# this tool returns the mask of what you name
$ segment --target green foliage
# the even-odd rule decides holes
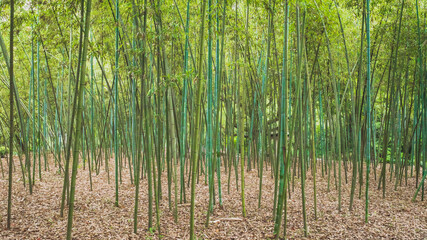
[[[7,156],[8,152],[9,152],[7,147],[3,146],[0,146],[0,156],[1,158],[5,158]]]

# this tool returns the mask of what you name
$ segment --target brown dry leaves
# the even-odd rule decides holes
[[[334,183],[334,179],[331,175],[331,191],[327,192],[327,177],[322,178],[319,170],[317,177],[317,211],[318,219],[314,220],[312,178],[309,173],[306,183],[306,197],[309,238],[314,239],[427,239],[427,201],[411,203],[410,199],[414,192],[415,178],[409,178],[407,186],[398,187],[397,191],[393,191],[394,183],[387,180],[386,198],[382,199],[382,192],[377,190],[377,181],[371,175],[370,202],[369,209],[370,213],[369,224],[364,224],[364,185],[361,199],[357,198],[359,190],[357,186],[353,212],[348,211],[351,178],[346,185],[343,173],[342,200],[342,212],[337,211],[337,193]],[[134,186],[130,184],[128,168],[123,168],[122,177],[123,181],[119,188],[119,208],[114,207],[114,175],[113,162],[111,158],[110,184],[108,184],[106,173],[103,169],[97,177],[93,172],[93,191],[90,192],[88,170],[79,169],[77,184],[73,235],[73,239],[159,239],[159,234],[147,231],[148,194],[147,181],[145,176],[140,185],[140,199],[138,223],[138,234],[133,234]],[[228,193],[227,185],[228,175],[223,171],[221,176],[222,180],[223,208],[216,203],[209,228],[204,227],[208,202],[208,187],[204,182],[204,176],[200,176],[200,180],[196,192],[196,233],[199,238],[208,239],[266,239],[272,237],[273,225],[272,215],[274,183],[267,168],[263,181],[263,192],[261,208],[258,210],[258,188],[259,180],[256,170],[245,173],[245,182],[247,218],[241,217],[241,208],[240,185],[238,191],[233,171],[231,175],[230,192]],[[65,239],[67,219],[59,216],[63,176],[57,174],[52,160],[50,164],[51,171],[43,171],[41,181],[36,177],[36,183],[32,196],[23,187],[19,161],[15,159],[16,170],[13,179],[13,189],[12,230],[6,230],[7,186],[7,172],[4,178],[0,178],[0,239]],[[189,226],[190,204],[178,204],[178,223],[174,223],[173,212],[168,206],[167,179],[164,173],[162,179],[162,199],[160,203],[161,235],[164,239],[189,239]],[[295,188],[288,203],[288,216],[287,237],[293,239],[303,239],[302,209],[300,180],[295,177]],[[189,203],[189,189],[187,189],[187,199]],[[155,213],[153,219],[155,224]]]

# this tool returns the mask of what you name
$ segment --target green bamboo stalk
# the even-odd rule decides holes
[[[70,163],[72,139],[74,126],[74,122],[77,110],[78,102],[79,88],[77,87],[80,80],[80,70],[81,70],[80,66],[81,62],[80,60],[82,52],[83,44],[83,27],[84,3],[82,0],[81,8],[81,12],[82,20],[80,26],[79,52],[78,57],[79,61],[78,62],[77,72],[76,85],[74,92],[73,104],[71,108],[70,102],[71,96],[71,83],[72,79],[71,76],[72,56],[71,51],[72,48],[70,47],[70,52],[69,57],[70,55],[69,64],[70,71],[69,78],[69,104],[70,110],[69,117],[69,132],[68,136],[65,156],[66,156],[65,161],[65,169],[63,189],[62,193],[61,200],[60,216],[62,217],[64,212],[65,204],[65,196],[67,196],[67,203],[69,203],[69,198],[70,194],[69,189],[69,167]],[[72,44],[72,29],[70,26],[70,45]]]
[[[35,178],[36,172],[35,174],[36,168],[36,156],[37,156],[39,168],[39,178],[41,182],[41,163],[40,165],[41,159],[41,152],[40,150],[41,146],[40,142],[41,142],[41,118],[40,97],[40,48],[39,35],[37,38],[37,67],[36,65],[37,71],[36,79],[37,83],[37,106],[38,116],[37,129],[38,129],[37,133],[37,137],[36,141],[37,145],[36,144],[37,151],[37,155],[34,155],[33,168],[33,185],[35,182]],[[37,24],[39,24],[38,17],[37,18]]]
[[[181,131],[182,139],[181,137],[180,156],[180,184],[181,188],[180,193],[180,204],[184,199],[184,203],[186,202],[185,187],[184,173],[185,167],[186,145],[186,139],[187,135],[186,131],[187,123],[187,86],[188,72],[187,74],[188,68],[188,47],[189,41],[188,37],[189,33],[189,16],[190,0],[187,0],[187,14],[185,32],[185,41],[184,64],[184,73],[182,101],[181,120]]]
[[[266,142],[266,130],[267,124],[266,113],[263,112],[266,110],[266,104],[265,87],[268,80],[269,57],[270,53],[270,40],[272,33],[273,12],[269,12],[268,19],[268,30],[267,45],[267,49],[265,63],[264,70],[262,78],[261,97],[261,105],[259,106],[260,124],[261,131],[260,132],[261,136],[260,139],[260,149],[259,147],[261,153],[259,169],[260,169],[259,191],[258,200],[258,208],[262,207],[261,206],[262,189],[263,169],[264,168],[263,164],[266,158],[266,148],[265,150]],[[269,0],[269,6],[271,6],[271,0]]]
[[[307,237],[308,233],[307,221],[306,217],[305,194],[305,166],[304,159],[303,126],[302,97],[301,84],[302,80],[301,76],[302,54],[302,37],[304,30],[304,20],[301,27],[300,18],[300,7],[298,2],[296,5],[296,12],[297,16],[296,17],[297,39],[297,51],[298,57],[296,77],[297,85],[297,90],[299,102],[298,106],[299,106],[300,125],[299,128],[299,138],[300,142],[299,151],[301,167],[301,181],[302,201],[302,205],[304,228],[304,236]]]
[[[161,120],[162,105],[161,102],[161,90],[160,86],[161,78],[161,61],[160,38],[160,34],[157,26],[155,23],[156,34],[157,32],[156,43],[156,63],[157,61],[156,70],[156,93],[155,97],[156,115],[155,123],[157,128],[154,128],[156,132],[153,132],[156,134],[154,139],[157,140],[155,145],[156,153],[157,176],[155,171],[154,163],[153,161],[154,185],[155,206],[156,210],[156,223],[159,234],[160,234],[159,208],[159,202],[161,198],[162,190],[161,178],[162,166],[162,157],[163,153],[162,134],[163,136],[162,130],[163,128]],[[154,9],[156,13],[156,20],[159,21],[158,9],[160,2],[158,0],[157,9],[153,2]],[[155,179],[157,177],[157,184]]]
[[[242,217],[246,217],[245,194],[245,180],[244,173],[245,141],[244,135],[245,123],[246,122],[245,117],[245,111],[246,107],[245,105],[246,101],[244,96],[246,96],[244,85],[245,78],[241,78],[240,85],[238,86],[238,90],[237,108],[239,120],[238,128],[239,140],[237,143],[240,147],[240,160],[241,188],[241,193],[242,213]],[[241,87],[243,89],[239,89]]]
[[[424,72],[424,68],[423,63],[424,65],[423,57],[421,41],[421,35],[420,20],[419,13],[418,0],[416,0],[417,27],[418,46],[419,70],[418,69],[419,77],[419,85],[423,87]],[[420,89],[419,105],[422,116],[420,121],[424,126],[418,128],[417,134],[418,136],[422,135],[424,140],[427,136],[426,128],[427,120],[426,116],[427,112],[427,106],[425,89],[421,87]],[[427,172],[425,163],[427,158],[426,157],[426,151],[424,150],[424,166],[423,164],[424,173],[422,174],[422,178],[420,183],[418,183],[418,177],[421,158],[417,156],[418,160],[415,161],[419,164],[416,167],[416,172],[417,188],[411,201],[415,201],[420,189],[423,188],[424,193],[424,182],[426,178]],[[418,137],[416,145],[419,146],[419,140],[422,137]],[[419,116],[418,110],[414,119]],[[422,141],[424,145],[424,149],[427,141]],[[423,92],[421,89],[424,89],[424,96],[422,97]],[[422,101],[424,97],[424,103]],[[424,128],[424,133],[423,131]]]
[[[169,87],[166,87],[165,95],[164,97],[165,109],[164,111],[166,116],[165,117],[165,127],[164,132],[165,132],[166,154],[167,172],[168,196],[168,200],[169,210],[172,210],[172,195],[171,190],[172,178],[171,180],[172,174],[172,168],[171,164],[172,158],[172,140],[170,135],[171,127],[170,129],[171,122],[171,118],[169,109],[171,108],[169,101]]]
[[[94,98],[94,86],[95,76],[93,62],[93,56],[91,53],[90,60],[90,108],[90,112],[91,140],[91,156],[92,166],[94,166],[94,162],[96,162],[95,155],[96,154],[95,131],[94,119],[95,115]],[[93,33],[90,35],[93,36]]]
[[[47,171],[48,167],[47,155],[46,152],[48,151],[48,147],[47,143],[48,139],[47,128],[47,88],[46,78],[44,81],[44,89],[43,108],[43,148],[44,166],[44,170]]]
[[[367,145],[367,152],[366,150],[367,158],[367,162],[366,166],[367,170],[366,177],[365,204],[365,222],[368,223],[369,191],[369,185],[370,163],[370,138],[371,112],[371,88],[370,75],[371,71],[370,54],[370,0],[366,0],[367,10],[366,22],[367,48],[367,87],[366,85],[367,93],[367,141],[366,139]]]
[[[207,123],[206,136],[206,159],[208,168],[209,186],[209,202],[207,214],[206,227],[210,226],[209,225],[210,212],[212,211],[213,205],[213,184],[214,186],[213,178],[212,149],[212,139],[213,135],[212,128],[212,112],[213,108],[212,89],[212,0],[208,0],[208,62],[207,77],[208,75],[207,82],[207,106],[206,119]]]
[[[118,28],[119,24],[119,18],[120,14],[119,9],[119,0],[116,0],[115,11],[116,9],[115,23],[116,21],[115,34],[115,59],[114,82],[114,99],[113,97],[114,103],[114,122],[113,126],[114,146],[115,170],[115,206],[118,207],[119,205],[119,190],[118,192],[119,186],[118,179],[119,157],[118,146],[119,142],[118,131],[118,84],[119,77],[118,74],[119,68],[118,64],[119,58],[119,32]]]
[[[10,53],[9,76],[9,86],[10,84],[9,93],[9,103],[10,107],[9,122],[9,163],[8,172],[9,170],[8,177],[8,193],[7,216],[7,229],[11,229],[11,221],[12,199],[12,193],[13,173],[12,169],[13,165],[13,147],[14,125],[14,53],[13,49],[14,45],[14,7],[15,3],[14,0],[11,0],[10,5],[10,34],[9,32],[10,40],[10,49],[9,47]]]
[[[325,162],[325,135],[323,119],[322,99],[321,94],[321,92],[323,91],[319,90],[319,110],[320,128],[320,151],[322,162],[322,177],[324,177],[324,173],[326,173],[326,163],[323,167],[323,162]],[[325,165],[325,169],[324,167]],[[354,168],[354,165],[353,166]]]
[[[146,96],[144,86],[146,81],[142,81],[145,77],[145,65],[146,61],[145,48],[145,40],[138,40],[136,44],[141,51],[140,56],[141,72],[140,76],[141,84],[141,89],[140,102],[137,122],[133,121],[135,126],[141,134],[136,134],[136,142],[135,151],[137,151],[134,156],[136,157],[135,178],[135,195],[134,218],[134,233],[137,234],[138,220],[139,189],[140,179],[141,164],[142,152],[142,147],[144,154],[144,159],[147,164],[146,170],[149,176],[148,180],[149,190],[149,204],[148,202],[149,209],[148,213],[149,217],[148,227],[151,228],[151,220],[152,216],[151,212],[152,208],[151,181],[151,169],[149,163],[150,159],[149,152],[145,150],[147,150],[148,141],[147,140],[147,132],[143,131],[146,122],[144,117],[142,113],[145,112],[145,117],[148,115],[146,110],[145,103],[146,98],[143,96]],[[139,19],[135,13],[134,25],[135,25],[137,31],[139,31]],[[142,29],[145,34],[146,26],[146,11],[144,11],[144,17]],[[134,80],[134,89],[133,94],[136,94],[136,80]],[[146,10],[147,1],[145,0],[144,3],[144,10]],[[134,11],[136,10],[134,2],[132,2]],[[134,105],[136,101],[136,96],[132,96],[134,97]],[[136,110],[134,107],[134,114],[136,114]],[[144,129],[148,132],[148,127]]]
[[[200,129],[201,95],[201,91],[202,83],[201,85],[202,73],[203,50],[204,36],[204,25],[206,6],[206,0],[203,0],[201,8],[201,25],[200,29],[199,52],[198,66],[197,71],[198,71],[197,78],[196,92],[195,107],[196,111],[193,116],[194,120],[192,125],[194,129],[192,133],[191,144],[192,142],[191,151],[192,174],[191,183],[191,197],[190,220],[190,238],[191,240],[195,239],[194,227],[195,205],[195,186],[197,175],[197,171],[199,151],[199,144],[198,137],[199,139]]]
[[[231,69],[230,69],[227,83],[226,98],[226,119],[227,131],[226,135],[228,135],[227,148],[227,152],[228,174],[228,182],[227,187],[228,195],[230,192],[230,186],[231,172],[232,164],[231,166],[234,147],[233,140],[234,142],[234,134],[233,127],[234,123],[232,119],[232,104],[231,102],[233,97],[232,93],[233,91],[233,87],[231,84],[232,79],[231,76]]]
[[[169,109],[168,108],[169,114],[169,121],[171,124],[171,128],[170,133],[171,137],[171,142],[172,146],[171,147],[171,159],[173,166],[172,172],[174,184],[174,207],[173,211],[174,217],[175,222],[178,222],[178,198],[177,171],[177,162],[178,158],[177,157],[178,155],[176,147],[178,143],[177,141],[176,134],[175,130],[177,126],[174,117],[174,112],[173,97],[174,95],[172,90],[169,91],[168,103]]]
[[[86,61],[88,41],[88,36],[90,24],[91,4],[91,0],[87,0],[86,7],[86,12],[84,21],[85,27],[84,43],[83,47],[82,58],[79,60],[82,62],[81,67],[81,72],[78,90],[79,95],[78,96],[77,116],[76,123],[76,136],[74,139],[73,157],[72,172],[70,194],[70,203],[68,215],[67,230],[67,240],[71,240],[74,206],[75,191],[77,170],[78,165],[79,151],[79,145],[82,134],[82,110],[83,112],[82,103],[83,93],[85,85],[85,81]],[[83,14],[82,16],[82,22],[83,20]]]
[[[33,28],[33,24],[32,27],[32,39],[31,60],[31,77],[30,84],[32,89],[33,95],[33,97],[30,96],[30,97],[32,101],[32,144],[33,156],[35,156],[35,106],[35,100],[34,79],[34,70],[35,72],[34,65],[34,49]],[[28,173],[28,179],[30,194],[32,194],[32,190],[31,171],[31,160],[27,158],[26,165]]]
[[[286,188],[287,184],[285,182],[288,177],[288,171],[289,159],[284,156],[289,151],[287,148],[288,139],[287,132],[287,111],[288,106],[287,102],[288,98],[288,91],[287,93],[288,83],[287,79],[288,71],[287,61],[288,55],[287,56],[288,48],[288,35],[289,33],[288,28],[289,28],[288,24],[289,8],[288,1],[286,1],[284,8],[284,38],[283,57],[282,74],[281,79],[280,120],[281,121],[280,128],[279,155],[280,174],[279,179],[280,179],[278,200],[279,202],[276,215],[274,232],[277,240],[280,234],[280,229],[282,218],[283,205],[286,198]]]
[[[240,121],[239,120],[239,115],[235,113],[240,110],[239,93],[239,86],[238,82],[239,82],[237,73],[239,68],[239,64],[238,43],[239,39],[238,28],[238,1],[236,0],[235,3],[235,12],[234,25],[235,29],[234,34],[235,38],[234,40],[233,57],[234,61],[233,72],[234,73],[233,80],[233,91],[234,99],[237,99],[232,103],[235,105],[232,109],[233,122],[237,123],[237,131],[239,130]],[[237,190],[239,190],[238,176],[238,166],[240,141],[240,137],[239,132],[237,134],[236,139],[233,139],[233,144],[235,152],[233,152],[232,159],[235,172],[235,176],[236,186]],[[234,123],[232,127],[232,133],[234,137]]]
[[[153,155],[151,134],[155,131],[151,129],[151,124],[149,124],[152,118],[150,104],[151,106],[150,98],[146,97],[142,97],[144,112],[146,112],[144,119],[144,125],[146,130],[144,136],[144,150],[147,154],[143,156],[146,160],[146,164],[148,183],[148,228],[150,231],[152,227],[153,203],[153,185],[155,182],[155,175],[154,164],[152,161]],[[146,96],[146,90],[149,86],[149,77],[142,83],[142,87],[141,92],[144,94],[141,96]],[[144,32],[146,32],[146,14],[144,14]],[[147,6],[147,0],[144,0],[144,8],[146,12]],[[145,65],[146,57],[144,52],[143,58],[143,62]],[[145,50],[145,41],[143,41],[143,47]],[[142,69],[145,70],[145,68]]]
[[[311,113],[313,113],[314,114],[310,114],[310,123],[311,132],[310,130],[311,137],[310,135],[311,143],[308,144],[311,145],[312,168],[313,182],[314,207],[314,216],[317,221],[317,200],[316,183],[317,161],[315,147],[316,146],[315,141],[315,132],[316,130],[315,125],[314,112],[314,108],[310,88],[310,79],[308,79],[307,82],[308,97],[307,99],[309,108]]]
[[[219,43],[219,34],[216,34],[216,63],[217,68],[215,71],[215,100],[216,108],[215,112],[216,116],[215,125],[216,130],[215,143],[216,151],[215,149],[216,163],[217,181],[218,187],[218,191],[219,205],[222,206],[222,199],[221,176],[221,121],[220,117],[221,113],[221,107],[222,105],[220,100],[222,83],[221,72],[222,72],[224,40],[225,30],[225,21],[226,1],[224,0],[223,5],[223,16],[222,20],[221,41],[221,46]],[[219,4],[218,0],[216,0],[217,9],[216,12],[217,32],[219,32]],[[221,53],[219,52],[221,47]]]

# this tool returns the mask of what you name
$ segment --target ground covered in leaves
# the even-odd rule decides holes
[[[427,200],[410,202],[414,192],[415,178],[408,178],[407,187],[404,182],[394,192],[394,181],[387,180],[386,197],[382,199],[382,192],[377,190],[377,184],[372,171],[369,204],[370,217],[368,223],[364,223],[364,186],[359,200],[359,188],[357,188],[353,211],[348,211],[351,182],[350,172],[347,184],[343,170],[342,187],[342,211],[338,211],[338,192],[335,188],[335,179],[330,176],[331,191],[327,191],[328,177],[322,177],[320,169],[317,174],[317,219],[314,218],[313,197],[313,177],[308,172],[306,186],[307,221],[309,228],[308,238],[313,239],[427,239]],[[141,183],[139,204],[138,234],[133,234],[134,188],[130,181],[128,168],[123,168],[122,181],[119,188],[119,207],[114,206],[115,197],[113,159],[110,159],[110,184],[105,170],[101,170],[100,175],[92,174],[93,190],[90,192],[89,173],[87,169],[79,168],[76,190],[76,200],[74,216],[73,239],[159,239],[189,239],[189,220],[190,212],[189,197],[190,189],[187,189],[187,203],[178,204],[178,222],[174,222],[173,211],[169,210],[166,173],[162,177],[162,198],[160,202],[160,235],[154,230],[147,230],[148,195],[147,180],[145,176]],[[274,181],[271,177],[271,169],[267,166],[264,172],[261,208],[258,208],[259,177],[256,169],[245,173],[246,218],[242,218],[240,185],[238,190],[233,170],[228,192],[228,176],[223,169],[221,175],[223,198],[222,209],[216,202],[209,227],[205,228],[206,214],[208,202],[208,187],[204,181],[204,176],[200,176],[196,191],[196,233],[199,238],[206,239],[268,239],[273,237],[273,227],[274,223],[272,218]],[[54,170],[54,163],[50,163],[51,171],[42,171],[42,181],[36,174],[36,182],[32,196],[24,187],[18,159],[15,159],[16,170],[13,177],[13,191],[12,228],[6,231],[7,195],[7,170],[0,178],[0,239],[65,239],[67,219],[60,217],[60,205],[63,177]],[[288,206],[288,214],[287,239],[304,239],[300,181],[297,176]],[[172,191],[172,203],[175,198]],[[5,167],[5,159],[1,159]],[[152,216],[155,224],[155,215]]]

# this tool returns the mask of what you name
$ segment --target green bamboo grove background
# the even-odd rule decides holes
[[[92,179],[102,171],[107,171],[109,185],[115,188],[115,207],[121,204],[119,190],[123,178],[129,178],[135,189],[134,232],[139,231],[141,224],[137,222],[139,204],[148,205],[148,227],[161,232],[159,202],[165,187],[175,221],[179,221],[178,203],[191,203],[190,238],[195,239],[194,223],[196,186],[201,178],[209,184],[209,203],[206,210],[206,228],[210,225],[210,214],[223,204],[223,195],[230,193],[230,185],[235,185],[240,192],[242,217],[246,217],[245,200],[245,172],[255,170],[259,176],[258,206],[273,205],[274,233],[277,238],[286,235],[287,202],[296,180],[300,180],[305,236],[307,232],[306,188],[314,188],[314,217],[317,218],[316,178],[327,178],[328,189],[338,188],[337,209],[352,208],[354,197],[365,198],[365,222],[369,216],[369,194],[386,194],[386,185],[413,188],[413,201],[424,200],[427,154],[427,47],[426,2],[415,0],[338,1],[216,0],[113,0],[49,1],[13,0],[0,2],[0,148],[2,177],[9,176],[8,223],[9,228],[12,208],[12,174],[22,175],[24,187],[31,193],[45,171],[57,171],[64,178],[60,210],[61,217],[68,208],[67,239],[71,239],[76,182],[79,166],[89,169],[90,185],[86,191],[92,191]],[[274,177],[274,202],[263,202],[262,176]],[[342,198],[341,181],[352,181],[349,202]],[[148,187],[148,202],[139,202],[139,189]],[[370,193],[368,186],[377,183],[382,192]],[[416,186],[408,186],[407,179],[416,178]],[[9,161],[13,156],[19,157],[19,166]],[[140,185],[140,178],[148,178],[147,186]],[[228,181],[221,183],[221,174],[226,174]],[[306,173],[311,173],[313,180],[307,181]],[[167,182],[162,182],[162,175],[167,175]]]

